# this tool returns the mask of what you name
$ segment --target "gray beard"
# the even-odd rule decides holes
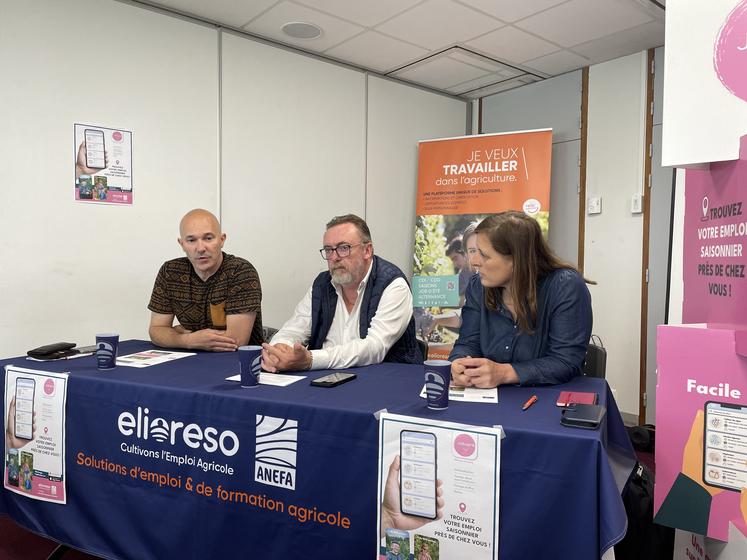
[[[353,275],[350,271],[343,269],[338,269],[331,272],[332,280],[336,283],[340,285],[347,285],[353,283]]]

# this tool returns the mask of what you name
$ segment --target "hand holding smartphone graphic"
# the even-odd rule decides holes
[[[442,518],[444,505],[443,492],[442,487],[443,483],[440,479],[436,479],[435,492],[435,505],[436,513],[435,518],[429,518],[403,513],[401,509],[400,476],[400,456],[396,455],[390,465],[388,472],[384,490],[384,496],[381,509],[381,536],[387,528],[393,528],[405,530],[411,530],[416,529],[436,519]]]
[[[722,492],[722,489],[711,486],[703,482],[702,478],[703,468],[703,439],[704,431],[703,410],[698,410],[694,419],[689,436],[683,450],[682,473],[702,487],[712,496]]]
[[[9,448],[21,448],[31,442],[35,437],[36,430],[35,419],[36,413],[31,410],[31,430],[28,438],[19,436],[16,432],[16,421],[17,417],[16,402],[16,397],[14,396],[11,400],[8,412],[5,435],[6,441],[6,446]],[[27,435],[21,429],[21,436]]]
[[[705,417],[702,426],[703,432],[701,440],[702,444],[702,479],[705,484],[715,487],[738,492],[747,486],[747,406],[727,402],[707,401],[705,405]]]
[[[83,174],[92,175],[108,167],[108,153],[105,148],[104,135],[103,131],[92,129],[85,129],[84,134],[84,138],[79,146],[76,159],[76,179]]]
[[[723,436],[716,429],[723,429],[714,418],[711,412],[715,410],[718,415],[723,404],[708,402],[705,407],[708,414],[704,414],[704,410],[698,410],[693,421],[690,433],[683,451],[682,473],[703,488],[713,497],[726,489],[740,492],[740,513],[747,524],[747,487],[729,486],[725,484],[718,487],[710,484],[703,479],[714,480],[718,476],[723,476],[724,468],[720,467],[711,468],[708,463],[721,460],[713,453],[720,454],[719,447],[724,445],[723,441],[716,440],[714,436]],[[738,406],[731,406],[734,414],[744,414],[744,407]],[[707,423],[709,427],[710,434],[706,435],[704,427]],[[711,437],[711,441],[705,441],[706,437]],[[718,421],[723,421],[722,416]]]

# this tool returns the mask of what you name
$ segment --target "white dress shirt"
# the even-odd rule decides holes
[[[362,298],[371,272],[372,264],[357,289],[357,299],[352,309],[349,313],[344,300],[341,286],[331,281],[338,297],[334,317],[329,331],[321,349],[312,350],[312,369],[335,369],[381,363],[389,350],[407,329],[412,313],[412,295],[408,285],[404,278],[395,278],[383,291],[379,304],[365,338],[360,339],[360,310]],[[312,286],[296,307],[293,315],[272,338],[271,344],[284,343],[292,346],[296,341],[306,345],[311,335]]]

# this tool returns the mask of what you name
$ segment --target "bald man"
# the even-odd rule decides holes
[[[206,210],[196,209],[187,213],[181,220],[178,242],[186,256],[168,261],[159,270],[148,307],[152,311],[149,333],[152,342],[161,347],[222,351],[233,351],[242,345],[262,343],[261,288],[257,271],[247,260],[224,253],[222,249],[226,238],[216,217]]]

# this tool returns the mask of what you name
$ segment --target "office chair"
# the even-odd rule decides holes
[[[269,343],[271,339],[278,331],[278,329],[273,327],[263,326],[262,330],[263,332],[263,337],[265,342]]]
[[[428,342],[419,338],[416,338],[417,343],[422,355],[423,355],[423,359],[424,361],[428,359]]]
[[[600,338],[596,335],[592,335],[591,340],[587,348],[587,352],[582,369],[583,375],[593,377],[605,379],[606,373],[606,363],[607,353]]]

